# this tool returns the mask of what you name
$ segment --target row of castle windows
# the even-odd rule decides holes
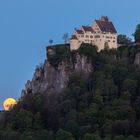
[[[113,40],[112,42],[114,43],[117,41]],[[110,42],[112,41],[108,40],[108,42]]]
[[[92,35],[85,35],[86,38],[93,38],[94,36]],[[117,39],[114,37],[106,36],[106,38],[109,39],[109,38],[112,39]],[[95,34],[95,38],[100,38],[100,35],[96,35]],[[84,37],[84,35],[79,35],[79,37]],[[105,36],[101,36],[104,38]]]
[[[94,42],[94,40],[85,40],[85,42]],[[96,42],[100,41],[101,43],[102,39],[99,40],[95,40]],[[116,43],[115,42],[117,41],[113,40],[112,42]],[[110,40],[108,40],[106,41],[110,42],[112,41]]]
[[[85,42],[89,42],[94,43],[94,40],[85,40]],[[99,42],[103,41],[101,39],[99,40],[95,40],[96,42],[101,41]],[[113,40],[112,42],[115,43],[117,41]],[[107,42],[111,42],[110,40],[107,40]],[[82,41],[79,41],[79,43],[82,43]]]
[[[94,43],[94,41],[92,40],[87,40],[83,41],[79,41],[79,43]]]
[[[93,38],[93,35],[88,36],[90,35],[86,35],[85,37],[87,38],[91,37],[89,38]],[[83,37],[85,36],[83,35],[79,35],[79,37]]]
[[[115,39],[115,37],[112,37],[106,36],[106,38]]]

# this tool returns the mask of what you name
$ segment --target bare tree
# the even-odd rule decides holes
[[[65,33],[62,38],[63,39],[65,44],[68,43],[69,39],[69,34],[67,33]]]
[[[50,46],[51,45],[53,44],[53,40],[51,38],[49,41]]]

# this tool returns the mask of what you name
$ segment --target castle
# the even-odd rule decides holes
[[[75,31],[72,36],[70,40],[70,50],[77,50],[83,42],[84,43],[88,43],[94,45],[96,45],[98,47],[98,51],[102,50],[106,46],[108,46],[110,48],[117,48],[117,32],[112,22],[110,21],[109,20],[107,16],[102,16],[99,20],[95,20],[92,26],[83,26],[79,29],[75,29]]]

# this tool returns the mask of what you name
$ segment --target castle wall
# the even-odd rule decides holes
[[[79,49],[79,48],[81,44],[80,42],[79,44],[79,41],[75,39],[71,39],[73,40],[70,40],[70,50],[75,50]]]

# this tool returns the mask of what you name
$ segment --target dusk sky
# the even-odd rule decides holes
[[[140,23],[140,11],[139,13],[140,0],[0,0],[0,109],[2,109],[2,103],[6,98],[11,97],[17,99],[21,96],[21,91],[24,87],[27,80],[32,78],[34,71],[37,65],[45,60],[46,56],[45,48],[48,44],[48,39],[53,39],[55,43],[63,43],[62,37],[65,32],[71,34],[74,28],[83,25],[91,25],[95,19],[99,18],[103,15],[108,16],[113,22],[119,34],[126,34],[131,38],[137,24]]]

